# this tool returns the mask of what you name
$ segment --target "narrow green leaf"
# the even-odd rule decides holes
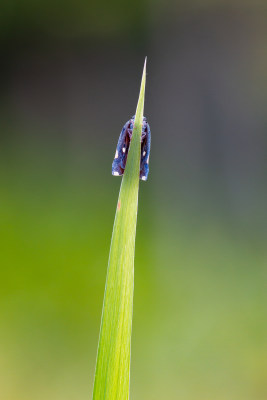
[[[126,166],[121,185],[113,229],[106,283],[98,348],[93,395],[93,400],[127,400],[129,396],[130,370],[131,340],[133,304],[134,274],[134,260],[137,214],[138,202],[141,137],[144,104],[146,73],[146,59],[145,61],[143,73],[132,138],[128,155]]]

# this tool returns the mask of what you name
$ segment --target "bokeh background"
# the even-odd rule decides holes
[[[148,67],[145,111],[153,133],[149,181],[141,182],[136,250],[131,389],[131,399],[236,400],[266,400],[266,299],[264,284],[267,261],[266,164],[267,151],[266,118],[267,84],[267,1],[211,0],[173,1],[169,0],[99,1],[2,0],[0,18],[1,70],[0,115],[1,119],[0,148],[0,398],[4,400],[85,400],[91,397],[98,336],[109,248],[120,180],[111,176],[111,166],[119,134],[123,125],[135,111],[144,59],[148,55]]]

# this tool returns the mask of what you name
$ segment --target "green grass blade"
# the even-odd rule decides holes
[[[134,274],[134,260],[137,214],[138,202],[141,138],[144,103],[146,72],[146,61],[145,61],[132,138],[128,155],[126,167],[122,180],[114,224],[111,243],[101,324],[93,394],[93,400],[127,400],[129,396],[130,370],[131,340],[133,304]]]

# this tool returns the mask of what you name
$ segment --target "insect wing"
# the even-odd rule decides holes
[[[151,142],[151,136],[150,127],[148,123],[146,123],[145,134],[141,147],[141,152],[140,171],[140,179],[146,181],[148,177],[149,169],[149,161]]]
[[[127,135],[127,131],[129,124],[129,120],[124,126],[121,131],[116,149],[116,151],[114,159],[112,165],[112,175],[117,176],[119,176],[123,175],[126,163],[125,156],[126,151]]]

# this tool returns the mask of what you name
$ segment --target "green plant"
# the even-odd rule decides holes
[[[133,132],[125,170],[122,180],[117,206],[111,243],[105,291],[99,340],[93,394],[93,400],[125,400],[129,398],[131,340],[133,305],[134,273],[134,258],[138,201],[141,137],[143,117],[146,74],[146,59],[145,61]]]

